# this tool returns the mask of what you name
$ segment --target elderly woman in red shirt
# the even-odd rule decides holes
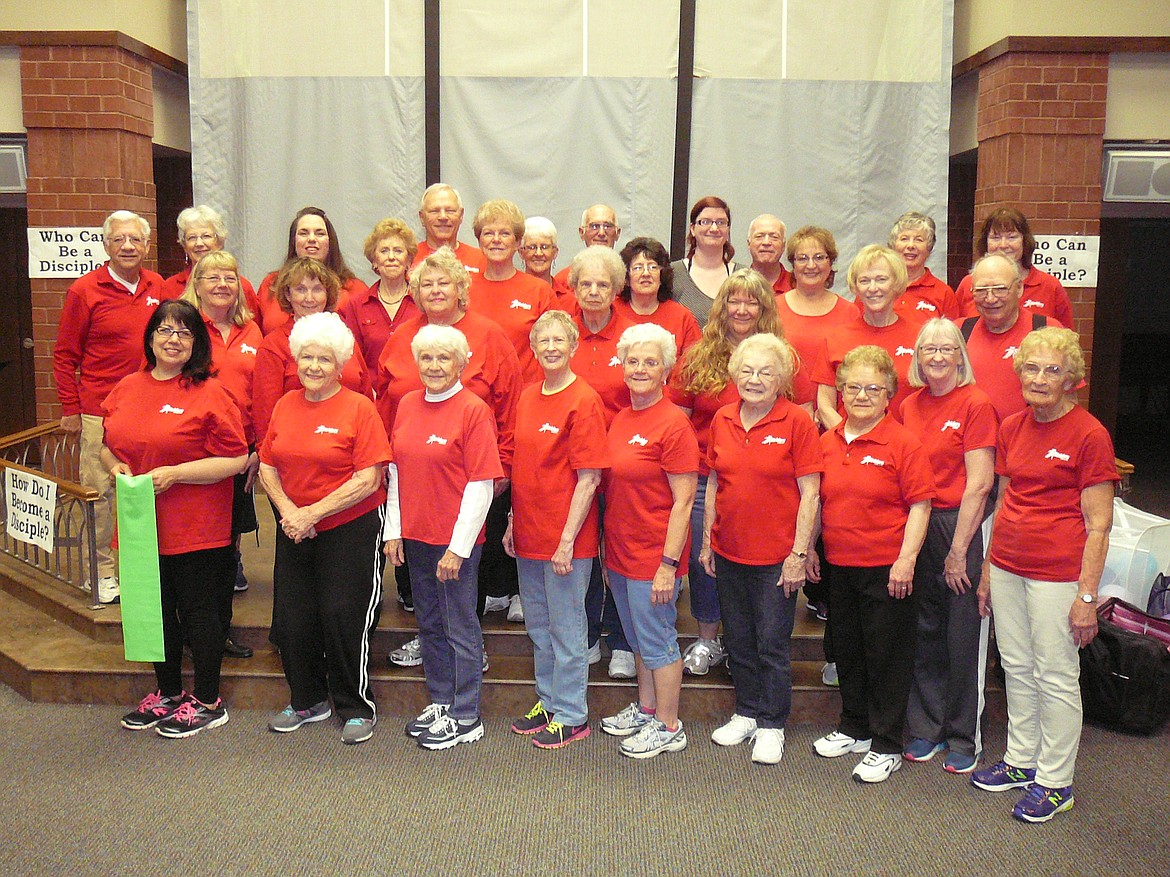
[[[836,389],[845,399],[846,418],[821,436],[825,467],[821,487],[821,520],[830,597],[830,616],[843,709],[837,729],[814,742],[816,754],[830,759],[853,753],[866,753],[852,773],[855,781],[880,783],[901,767],[902,736],[914,659],[915,606],[912,598],[915,564],[925,536],[935,487],[929,458],[920,441],[888,414],[889,401],[898,391],[898,376],[890,355],[875,345],[863,345],[847,353],[838,369]],[[809,551],[808,578],[818,580],[821,567],[815,551]]]
[[[815,522],[823,462],[817,430],[807,412],[789,400],[796,356],[786,341],[766,332],[741,341],[730,359],[729,370],[741,399],[718,410],[712,420],[707,448],[708,476],[700,562],[716,582],[724,629],[724,641],[736,694],[736,713],[712,734],[713,742],[728,747],[753,739],[752,762],[778,764],[784,751],[784,729],[791,707],[790,643],[798,593],[805,581],[805,564]]]
[[[599,541],[598,509],[595,492],[609,457],[602,401],[595,391],[573,373],[570,360],[578,342],[578,332],[570,316],[555,309],[542,315],[533,327],[531,346],[546,378],[524,390],[518,402],[511,517],[504,538],[505,549],[516,559],[528,633],[533,643],[538,701],[527,714],[512,723],[513,732],[532,736],[537,748],[559,748],[590,734],[586,696],[588,677],[588,648],[585,597]]]
[[[285,394],[277,404],[261,450],[260,479],[278,514],[274,586],[275,614],[282,618],[281,656],[291,693],[290,705],[268,722],[271,730],[285,733],[331,716],[330,697],[343,722],[342,743],[355,744],[371,738],[376,718],[369,671],[369,637],[379,618],[383,561],[379,541],[385,492],[382,484],[391,449],[371,399],[344,387],[340,379],[347,359],[356,354],[353,337],[336,314],[319,313],[302,318],[294,325],[290,340],[302,389]]]
[[[363,252],[379,279],[362,294],[353,295],[338,308],[339,314],[353,333],[366,363],[372,368],[377,364],[386,341],[397,328],[420,312],[409,291],[408,274],[418,248],[413,231],[400,219],[388,218],[379,221],[365,240]]]
[[[174,738],[187,737],[228,722],[229,716],[219,691],[224,632],[219,608],[225,596],[230,601],[235,569],[231,529],[232,476],[243,470],[248,458],[241,415],[228,390],[212,376],[211,343],[203,319],[193,305],[180,301],[166,301],[156,309],[147,323],[143,343],[146,368],[121,380],[105,399],[105,436],[100,458],[111,476],[150,474],[156,495],[160,586],[165,659],[154,666],[158,688],[122,719],[121,726],[133,730],[157,729],[158,735]],[[182,689],[183,641],[190,643],[196,675],[190,695]]]

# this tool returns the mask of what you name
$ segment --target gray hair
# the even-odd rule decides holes
[[[1011,267],[1017,281],[1022,282],[1027,274],[1027,269],[1008,256],[998,253],[989,253],[976,260],[972,266],[970,274],[974,274],[975,270],[988,262],[992,260],[998,260]]]
[[[129,210],[117,210],[107,216],[102,227],[103,241],[109,241],[112,227],[115,223],[128,222],[137,222],[143,237],[149,240],[151,233],[151,228],[149,222],[141,216]]]
[[[460,196],[457,190],[453,187],[440,181],[427,187],[420,200],[420,211],[425,211],[425,207],[428,197],[441,191],[450,191],[454,196],[460,209],[464,207]]]
[[[668,330],[654,323],[632,325],[624,330],[617,343],[617,356],[624,361],[630,348],[636,344],[651,343],[658,345],[665,370],[670,373],[676,363],[677,349],[675,338]]]
[[[607,210],[613,215],[615,225],[618,224],[616,210],[608,205],[600,202],[590,206],[583,210],[581,220],[581,225],[583,228],[586,224],[587,217],[589,212],[597,208],[603,208]]]
[[[782,235],[787,239],[787,231],[786,224],[777,216],[765,213],[754,218],[749,224],[747,234],[748,239],[750,242],[754,225],[761,220],[773,220],[780,226]]]
[[[580,333],[572,318],[564,311],[557,309],[552,309],[544,313],[535,321],[530,332],[530,345],[535,346],[537,335],[555,322],[564,331],[571,344],[578,344]]]
[[[416,363],[424,350],[452,353],[459,361],[460,370],[466,366],[470,358],[471,352],[465,335],[459,330],[450,326],[428,325],[420,328],[411,342],[411,351]]]
[[[917,211],[908,211],[896,220],[890,232],[888,240],[888,247],[893,248],[899,234],[904,231],[917,230],[925,230],[928,234],[930,247],[932,250],[936,242],[936,224],[930,216]]]
[[[354,353],[354,338],[352,333],[337,314],[332,312],[319,312],[296,320],[290,335],[289,344],[294,359],[298,358],[305,347],[312,345],[323,347],[333,353],[339,369],[343,369]]]
[[[611,282],[615,293],[621,291],[624,287],[626,279],[626,266],[620,255],[611,248],[601,245],[592,245],[576,254],[571,263],[569,277],[569,284],[575,291],[581,272],[587,267],[600,266],[604,268],[610,276]]]
[[[533,217],[528,217],[525,221],[524,239],[521,243],[526,243],[529,236],[532,235],[550,238],[554,246],[557,245],[558,240],[556,227],[548,218],[541,216],[535,216]]]
[[[908,372],[908,381],[912,387],[921,388],[928,383],[923,373],[919,353],[920,347],[927,343],[945,343],[955,345],[960,355],[957,386],[961,387],[974,383],[975,378],[965,342],[957,325],[949,320],[942,318],[932,318],[923,325],[918,334]]]
[[[217,238],[221,247],[225,244],[228,231],[221,214],[206,204],[185,208],[177,217],[178,241],[183,244],[186,231],[193,226],[200,225],[205,225],[210,227]]]

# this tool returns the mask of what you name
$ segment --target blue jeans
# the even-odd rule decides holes
[[[440,582],[437,577],[437,565],[448,547],[404,539],[404,551],[409,568],[425,676],[431,703],[449,705],[452,718],[469,721],[478,718],[482,672],[483,635],[477,611],[478,600],[477,577],[482,546],[477,545],[469,558],[463,560],[458,577],[455,581]]]
[[[640,656],[645,666],[651,670],[662,669],[682,659],[677,643],[677,613],[676,602],[682,579],[675,579],[674,599],[664,604],[654,604],[651,600],[651,581],[629,579],[609,568],[610,589],[633,652]]]
[[[607,593],[602,575],[602,563],[595,558],[592,565],[585,601],[585,605],[588,622],[588,642],[590,647],[598,642],[602,634],[605,634],[611,651],[631,651],[612,597]],[[604,527],[605,496],[599,496],[599,525]]]
[[[517,558],[520,591],[528,634],[533,644],[537,695],[547,712],[564,725],[573,727],[586,723],[588,716],[586,693],[588,678],[588,653],[585,598],[592,558],[574,559],[569,575],[562,576],[554,573],[552,562]]]
[[[756,720],[760,728],[784,728],[791,709],[791,686],[790,642],[794,623],[796,596],[786,597],[783,588],[778,586],[783,564],[757,566],[741,564],[727,559],[716,553],[714,557],[724,630],[723,638],[736,695],[736,714]]]
[[[720,603],[715,580],[707,574],[699,562],[702,540],[707,478],[700,475],[691,514],[691,537],[688,572],[688,582],[691,613],[697,622],[715,624],[721,622]]]

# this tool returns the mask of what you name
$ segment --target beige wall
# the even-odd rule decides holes
[[[191,152],[189,95],[187,79],[162,68],[156,67],[152,70],[154,111],[154,131],[153,142],[185,152]]]
[[[972,72],[952,81],[952,89],[950,140],[950,155],[955,155],[978,147],[976,122],[977,114],[978,82],[978,72]]]
[[[172,57],[185,62],[187,58],[186,29],[186,4],[177,0],[0,0],[0,30],[23,31],[120,31]]]
[[[1170,54],[1119,54],[1111,55],[1105,138],[1112,140],[1170,140]]]
[[[0,133],[23,133],[25,130],[23,122],[20,78],[19,51],[18,47],[0,47]]]

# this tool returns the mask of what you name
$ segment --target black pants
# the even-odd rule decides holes
[[[916,622],[916,603],[913,595],[901,600],[890,597],[888,587],[890,567],[854,567],[832,566],[830,582],[830,614],[842,704],[839,732],[858,739],[872,738],[871,751],[886,754],[900,754],[903,746],[903,730],[913,669]]]
[[[789,598],[779,584],[783,563],[765,566],[744,565],[715,554],[716,583],[729,669],[734,683],[737,715],[755,719],[761,728],[784,728],[791,710],[791,678],[790,645],[797,599],[795,593]]]
[[[478,578],[479,600],[479,613],[482,617],[486,597],[510,597],[519,593],[518,577],[515,559],[508,556],[503,549],[502,540],[508,524],[508,512],[511,507],[511,489],[509,488],[491,502],[486,520],[486,540],[483,546]]]
[[[235,579],[235,551],[230,546],[159,557],[161,601],[165,660],[154,664],[159,690],[166,696],[178,695],[182,690],[182,654],[184,640],[190,644],[194,665],[193,695],[203,703],[212,704],[218,699],[224,635],[220,611],[225,591],[230,599]]]
[[[335,709],[342,720],[376,717],[369,670],[369,639],[380,617],[384,560],[380,545],[384,510],[380,507],[344,524],[319,533],[316,537],[295,543],[278,527],[276,549],[277,596],[282,627],[281,656],[291,695],[291,706],[297,710],[307,709],[332,696]]]

